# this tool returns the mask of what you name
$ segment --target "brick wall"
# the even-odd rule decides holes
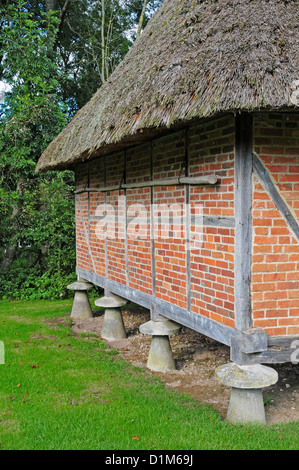
[[[128,261],[128,282],[130,287],[152,295],[153,287],[150,232],[150,217],[151,192],[150,188],[137,188],[127,190],[127,204],[128,210],[127,214],[128,220],[127,237]],[[126,151],[126,182],[131,183],[147,181],[151,180],[151,148],[149,144],[131,149]]]
[[[83,269],[90,270],[90,260],[87,240],[88,232],[88,193],[82,193],[77,195],[76,196],[76,249],[77,265],[83,268]],[[88,186],[88,165],[79,165],[76,170],[76,189],[81,190]]]
[[[190,200],[191,206],[202,203],[205,216],[220,217],[234,217],[234,117],[228,116],[217,120],[210,121],[203,125],[192,128],[190,132],[189,141],[190,176],[196,176],[208,174],[215,174],[219,177],[217,186],[190,186]],[[219,322],[234,326],[234,229],[218,227],[205,226],[203,236],[203,243],[200,250],[191,251],[191,311],[201,314]]]
[[[125,285],[127,281],[126,264],[126,249],[125,242],[124,211],[125,207],[122,204],[124,194],[123,190],[106,192],[106,204],[112,208],[113,208],[115,217],[119,217],[123,219],[116,225],[115,233],[108,234],[107,241],[107,260],[108,278]],[[106,185],[120,185],[123,180],[125,165],[125,157],[123,152],[107,156],[105,163],[106,167]]]
[[[254,325],[263,327],[269,335],[276,335],[299,334],[299,244],[280,213],[258,179],[254,176],[253,189],[253,247],[252,280],[252,302]],[[255,116],[254,131],[254,150],[269,171],[280,193],[289,206],[290,210],[299,221],[299,116],[287,114],[272,114],[266,113]]]
[[[186,131],[181,131],[146,144],[85,164],[79,165],[76,172],[77,189],[119,184],[125,179],[128,183],[153,179],[157,180],[185,175],[185,165],[188,161],[188,176],[201,176],[207,174],[216,174],[219,182],[214,186],[161,186],[108,192],[105,197],[101,192],[83,193],[76,196],[77,244],[77,262],[78,266],[140,291],[147,293],[227,325],[234,326],[234,228],[221,226],[221,218],[234,218],[234,117],[226,116],[190,127],[186,141]],[[252,308],[254,325],[263,327],[269,335],[299,334],[299,243],[257,177],[253,176]],[[281,195],[288,205],[293,215],[299,220],[299,116],[279,113],[261,113],[254,116],[254,150],[270,173]],[[165,204],[179,211],[174,205],[190,202],[192,216],[199,204],[203,207],[203,216],[214,218],[214,223],[206,223],[203,228],[203,242],[199,249],[186,250],[186,237],[185,226],[172,219],[166,234],[156,228],[154,244],[150,240],[150,201],[161,207]],[[116,233],[114,239],[108,236],[107,243],[97,237],[97,209],[106,201],[117,213],[120,196],[126,196],[126,204],[132,213],[127,213],[128,221],[121,238]],[[144,222],[136,225],[136,217],[145,216]],[[90,241],[90,253],[88,249],[87,237]],[[145,214],[140,212],[140,208],[144,208]]]
[[[89,201],[90,220],[89,223],[89,231],[90,249],[92,254],[91,267],[91,271],[99,275],[104,276],[106,275],[105,247],[104,231],[101,230],[101,227],[95,217],[102,215],[102,211],[100,208],[104,207],[105,199],[104,193],[98,192],[88,193]],[[105,187],[105,160],[103,159],[96,162],[92,162],[88,164],[89,176],[89,186],[95,188]]]
[[[214,186],[189,186],[179,185],[132,189],[104,193],[98,192],[83,193],[77,196],[84,209],[84,221],[89,235],[91,258],[89,254],[77,201],[77,213],[78,266],[145,293],[152,294],[165,301],[170,302],[223,323],[233,326],[234,322],[234,229],[220,226],[206,225],[203,229],[203,241],[200,248],[186,250],[187,233],[183,216],[186,202],[190,202],[192,216],[198,206],[202,207],[204,216],[216,217],[234,217],[234,120],[232,115],[190,127],[187,137],[185,130],[157,139],[150,143],[99,159],[77,167],[77,188],[117,185],[124,181],[128,183],[173,178],[183,175],[195,176],[211,174],[218,174],[218,183]],[[98,240],[97,229],[99,221],[95,219],[106,198],[106,204],[112,206],[117,214],[120,196],[126,196],[127,214],[126,232],[121,239],[116,232],[114,240],[108,235],[106,246],[104,240]],[[163,205],[171,209],[169,222],[166,232],[160,218]],[[155,239],[152,245],[150,228],[151,200],[155,208]],[[147,217],[144,225],[136,225],[136,218],[145,215],[138,211],[142,207]],[[88,207],[90,215],[88,222]]]
[[[187,309],[187,295],[186,288],[187,284],[186,237],[185,228],[182,224],[182,218],[185,201],[185,189],[183,185],[181,186],[160,186],[154,187],[153,196],[153,201],[157,208],[155,212],[156,219],[155,232],[155,266],[156,296],[166,301],[173,303]],[[174,135],[159,139],[153,144],[153,179],[158,180],[179,177],[180,173],[184,174],[183,168],[185,161],[185,132],[179,132]],[[166,232],[164,227],[161,223],[163,215],[163,204],[171,206],[171,211],[169,215],[169,222]],[[159,205],[162,212],[159,212],[158,206]],[[177,220],[173,219],[177,216]]]

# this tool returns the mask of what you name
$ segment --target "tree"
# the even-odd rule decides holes
[[[112,0],[0,0],[0,78],[11,86],[0,109],[0,233],[2,243],[0,254],[0,289],[4,289],[2,295],[23,296],[45,296],[65,295],[68,280],[75,272],[74,198],[72,194],[74,187],[73,172],[35,174],[35,166],[42,152],[72,117],[76,110],[83,106],[121,60],[136,37],[138,20],[145,23],[151,13],[146,6],[151,8],[161,0],[138,1]]]
[[[43,199],[45,188],[51,184],[53,177],[49,175],[35,176],[35,166],[42,151],[66,124],[66,109],[57,90],[59,90],[58,72],[56,64],[49,55],[49,37],[53,42],[58,24],[52,14],[42,14],[42,21],[37,22],[24,6],[24,2],[20,0],[17,6],[8,5],[6,9],[6,22],[0,33],[0,40],[6,45],[4,58],[2,62],[4,79],[11,85],[11,91],[6,95],[0,118],[0,190],[2,222],[1,229],[3,248],[0,270],[6,277],[24,282],[18,268],[22,265],[23,273],[28,273],[28,268],[34,268],[35,274],[42,275],[44,267],[40,257],[49,243],[49,230],[47,234],[47,223],[41,227],[38,220],[46,220],[40,214],[53,213],[53,207],[45,206]],[[62,176],[59,192],[65,194],[67,186]],[[68,243],[73,244],[71,233]],[[39,234],[37,229],[40,225]]]
[[[60,85],[64,101],[68,106],[71,116],[88,101],[92,95],[108,77],[127,52],[141,30],[162,0],[24,0],[23,7],[43,28],[44,13],[51,14],[56,20],[55,40],[50,39],[51,47],[55,52],[60,74]],[[20,0],[0,0],[0,8],[2,4],[2,15],[0,19],[0,28],[7,20],[7,13],[8,5],[16,8]],[[0,81],[2,77],[3,63],[3,55],[6,45],[0,42]],[[52,51],[50,47],[48,54]]]
[[[140,36],[144,20],[144,17],[146,9],[148,2],[148,0],[144,0],[143,3],[143,5],[139,20],[137,32],[137,36]]]

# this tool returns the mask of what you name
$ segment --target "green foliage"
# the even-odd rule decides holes
[[[0,295],[22,298],[46,298],[66,295],[65,290],[62,286],[75,271],[75,253],[74,204],[72,195],[74,187],[73,174],[69,172],[47,175],[35,175],[36,163],[41,153],[67,122],[66,109],[58,92],[59,76],[52,47],[56,21],[53,16],[43,14],[38,22],[24,7],[24,2],[20,1],[16,7],[9,5],[5,11],[6,22],[0,33],[0,42],[6,43],[6,54],[2,63],[4,69],[3,76],[12,89],[6,95],[0,120],[0,212],[1,218],[0,233],[3,244],[0,258],[2,262]]]
[[[39,157],[47,146],[66,125],[78,108],[82,107],[125,55],[134,40],[136,28],[144,0],[125,1],[115,0],[84,0],[68,3],[68,10],[63,13],[64,0],[0,0],[0,80],[4,80],[10,89],[0,107],[0,241],[0,298],[35,299],[61,298],[69,294],[66,287],[74,278],[75,269],[74,178],[71,172],[58,172],[36,175],[35,168]],[[145,23],[151,11],[162,0],[149,0]]]
[[[142,9],[144,0],[93,0],[83,0],[69,4],[68,21],[64,21],[57,43],[61,59],[60,65],[65,71],[62,83],[64,101],[67,103],[72,114],[84,105],[107,78],[124,57],[136,38],[136,29]],[[162,1],[160,0],[149,0],[147,12],[144,22],[145,25],[149,17]],[[104,19],[102,5],[104,5]]]
[[[72,196],[73,184],[73,174],[69,172],[63,172],[56,175],[42,175],[35,180],[30,189],[24,193],[22,211],[19,218],[20,231],[15,235],[18,246],[18,252],[8,272],[0,273],[0,298],[37,299],[43,299],[64,298],[71,294],[67,289],[67,285],[75,280],[75,231],[74,200]]]
[[[30,176],[35,167],[36,161],[43,150],[66,124],[66,118],[65,107],[59,95],[59,75],[57,67],[53,59],[52,40],[56,22],[55,18],[48,15],[42,15],[42,19],[38,21],[34,19],[32,14],[24,9],[24,2],[19,1],[17,7],[7,6],[5,12],[6,22],[0,33],[0,41],[5,44],[5,55],[2,61],[3,79],[12,87],[10,93],[6,93],[5,100],[2,110],[0,147],[1,157],[1,166],[5,165],[15,172],[22,171],[23,176]]]

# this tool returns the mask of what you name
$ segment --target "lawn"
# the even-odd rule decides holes
[[[185,395],[166,389],[160,380],[147,372],[124,361],[115,350],[110,349],[95,336],[75,336],[70,327],[69,313],[72,305],[72,300],[57,301],[15,302],[1,301],[0,306],[1,339],[5,347],[5,363],[0,365],[0,448],[4,450],[126,450],[219,450],[223,449],[240,450],[299,449],[299,423],[259,426],[236,426],[227,424],[212,407],[203,405]]]

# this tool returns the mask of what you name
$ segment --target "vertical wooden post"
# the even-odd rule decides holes
[[[151,254],[152,276],[152,294],[154,298],[156,294],[156,285],[155,252],[155,242],[154,235],[155,231],[154,222],[154,188],[150,186],[150,232]],[[150,178],[152,182],[154,178],[154,171],[153,164],[154,166],[153,157],[153,141],[150,142]]]
[[[107,226],[105,223],[105,274],[106,280],[108,277],[108,256],[107,237]],[[105,155],[104,157],[104,185],[106,188],[107,182],[107,169],[106,171],[107,159]],[[104,196],[104,201],[105,215],[107,212],[107,194],[105,191]]]
[[[190,252],[191,223],[190,195],[190,187],[186,183],[185,188],[185,214],[186,218],[185,222],[186,224],[185,228],[186,246],[186,285],[187,305],[187,309],[190,313],[191,309],[191,272],[190,265],[191,261]],[[185,176],[188,177],[189,175],[189,130],[188,126],[185,130]]]
[[[252,177],[253,165],[252,156],[253,122],[252,115],[248,113],[243,113],[236,116],[235,151],[235,325],[236,329],[242,331],[246,330],[252,326],[251,303],[251,265],[252,243]]]
[[[127,206],[127,189],[123,189],[124,197],[124,202],[125,200],[124,206],[125,204],[124,211],[124,216],[125,242],[125,255],[126,275],[126,284],[128,287],[129,283],[129,269],[128,248],[128,233]],[[127,153],[125,149],[124,151],[124,170],[123,183],[127,183]]]
[[[90,247],[90,194],[89,190],[87,194],[88,200],[88,223],[87,232],[88,238],[87,242]],[[88,190],[90,187],[90,164],[88,161],[87,166],[88,172],[87,185]],[[91,271],[91,258],[89,253],[89,271]]]

